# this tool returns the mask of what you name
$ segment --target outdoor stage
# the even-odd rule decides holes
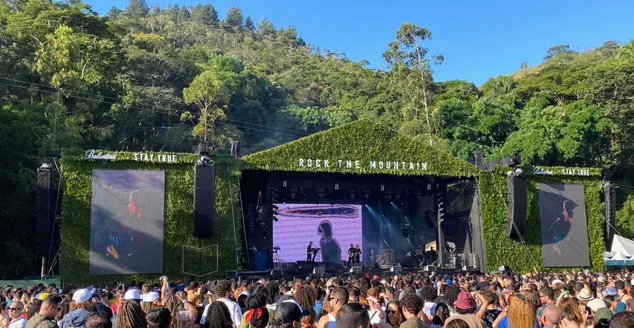
[[[477,270],[481,268],[481,241],[479,224],[480,220],[475,192],[475,179],[461,179],[428,175],[409,177],[380,174],[367,175],[351,174],[268,171],[244,171],[241,181],[242,200],[249,210],[245,216],[242,256],[242,267],[251,271],[281,270],[287,272],[311,273],[314,267],[348,272],[349,251],[358,246],[360,253],[358,265],[382,272],[394,266],[418,270],[429,264],[448,270]],[[306,256],[310,241],[314,250],[311,257],[313,265]]]

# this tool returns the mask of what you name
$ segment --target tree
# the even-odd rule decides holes
[[[433,145],[433,139],[437,132],[436,128],[432,126],[430,108],[432,99],[431,86],[433,82],[432,75],[431,65],[436,64],[441,64],[444,59],[443,55],[437,54],[432,55],[428,59],[428,50],[422,46],[424,42],[431,39],[432,35],[430,31],[411,23],[404,23],[396,33],[396,40],[391,42],[383,55],[389,66],[392,70],[396,79],[404,79],[405,85],[400,86],[404,97],[408,99],[409,104],[413,110],[413,118],[418,120],[421,109],[424,112],[429,140],[430,145]]]
[[[272,22],[265,17],[262,17],[260,21],[258,23],[256,29],[256,35],[261,38],[263,38],[267,36],[273,35],[276,33],[276,29]]]
[[[558,45],[556,46],[550,47],[547,51],[547,55],[545,56],[543,60],[547,61],[561,54],[569,54],[574,52],[570,50],[570,46],[568,45]]]
[[[224,22],[225,27],[226,27],[235,31],[239,31],[243,28],[244,20],[242,13],[240,9],[236,7],[230,7],[225,17]]]
[[[251,32],[255,31],[255,25],[251,17],[249,16],[247,16],[245,20],[244,26],[247,31]]]
[[[126,5],[125,14],[128,16],[136,19],[141,17],[145,17],[149,12],[149,8],[145,0],[129,0],[127,7]]]
[[[191,16],[193,20],[199,23],[204,24],[210,26],[215,26],[218,22],[218,14],[214,7],[210,4],[201,5],[199,4],[192,8],[191,12]]]
[[[123,11],[116,7],[113,7],[109,9],[110,10],[106,13],[106,17],[114,21],[116,21],[119,17]]]
[[[184,101],[188,104],[195,104],[198,108],[200,113],[198,122],[194,129],[194,134],[202,138],[206,142],[208,138],[208,130],[213,128],[216,120],[222,120],[226,119],[226,115],[222,107],[226,101],[226,90],[216,75],[216,74],[210,71],[205,71],[196,77],[190,85],[183,90]],[[183,120],[194,118],[190,112],[182,116]]]

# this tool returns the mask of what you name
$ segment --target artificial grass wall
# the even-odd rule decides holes
[[[238,253],[241,241],[239,234],[241,222],[238,181],[241,172],[240,161],[228,156],[211,156],[215,166],[215,201],[214,234],[210,239],[199,239],[192,237],[193,213],[194,167],[198,156],[190,154],[177,154],[179,164],[166,164],[134,161],[133,153],[125,152],[96,151],[111,154],[116,154],[117,160],[86,160],[83,151],[64,150],[61,165],[64,187],[61,221],[60,280],[64,283],[111,283],[130,280],[157,282],[161,274],[174,278],[188,276],[183,273],[183,245],[197,248],[218,244],[218,253],[213,249],[198,252],[188,248],[185,252],[185,271],[197,274],[215,271],[218,273],[207,277],[223,277],[226,270],[239,269]],[[93,169],[165,170],[165,199],[163,272],[144,275],[88,275],[92,186],[91,181]],[[154,152],[152,154],[168,154]],[[216,254],[218,259],[216,268]]]
[[[538,183],[567,184],[582,184],[584,188],[591,268],[595,270],[600,270],[604,269],[603,256],[605,249],[603,234],[604,219],[602,212],[604,207],[601,198],[601,181],[596,177],[597,171],[592,169],[589,177],[542,176],[530,174],[531,170],[523,170],[527,173],[527,226],[523,236],[526,246],[506,236],[506,231],[508,212],[508,190],[505,173],[501,168],[492,172],[483,171],[480,175],[479,184],[486,270],[492,271],[503,265],[507,265],[517,272],[548,271],[560,271],[580,268],[544,268],[542,258],[540,218],[538,188]],[[554,172],[560,172],[560,168],[550,168]]]

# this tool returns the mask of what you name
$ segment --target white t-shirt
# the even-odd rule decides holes
[[[370,318],[370,322],[371,324],[375,324],[386,323],[386,319],[385,318],[381,319],[380,316],[380,311],[377,309],[371,309],[368,311]]]
[[[235,302],[231,301],[230,299],[224,298],[220,298],[216,300],[223,302],[227,306],[232,319],[234,327],[239,327],[241,322],[242,314],[240,306]],[[205,324],[207,319],[207,314],[210,304],[205,307],[202,317],[200,321],[201,326]],[[9,327],[12,328],[14,327]]]
[[[17,318],[19,319],[12,319],[10,323],[8,328],[25,328],[26,324],[27,324],[27,320],[22,317]]]

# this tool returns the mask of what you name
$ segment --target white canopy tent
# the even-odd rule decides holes
[[[604,253],[604,263],[607,265],[634,265],[634,241],[631,240],[618,235],[614,235],[613,239],[612,246],[609,252]]]

